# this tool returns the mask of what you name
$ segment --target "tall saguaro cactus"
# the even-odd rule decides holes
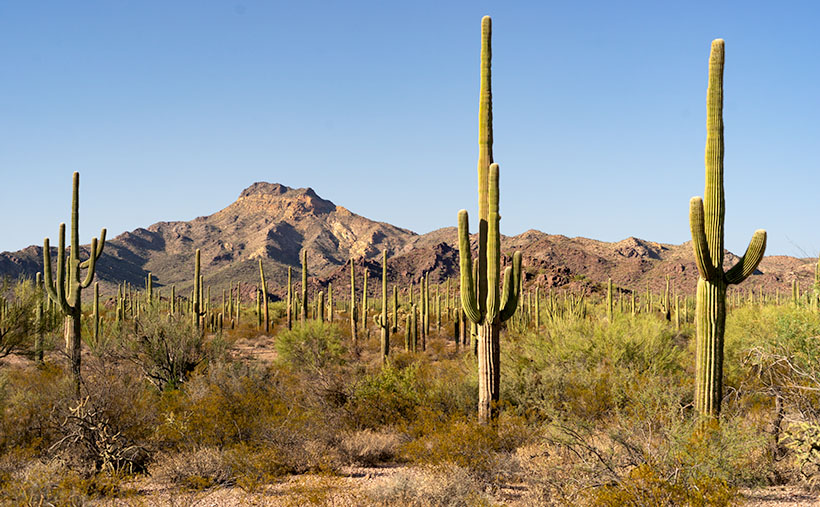
[[[76,393],[79,397],[81,380],[81,318],[82,312],[81,291],[92,283],[95,274],[96,262],[101,255],[105,244],[106,229],[102,228],[99,240],[96,238],[92,239],[89,257],[84,261],[80,262],[79,229],[79,172],[73,172],[70,252],[67,260],[65,249],[65,223],[60,223],[57,268],[57,281],[53,279],[52,272],[49,239],[44,239],[44,287],[50,299],[61,308],[67,319],[66,332],[66,341],[67,351],[71,361]],[[80,277],[83,269],[87,270],[85,278]]]
[[[728,284],[739,284],[754,272],[763,256],[766,244],[766,230],[756,230],[746,252],[737,264],[727,271],[723,272],[725,206],[723,180],[724,141],[722,112],[723,96],[724,40],[717,39],[712,42],[709,69],[709,81],[707,93],[707,140],[705,154],[706,179],[704,195],[706,200],[696,196],[691,199],[689,215],[695,258],[699,274],[696,307],[697,340],[696,351],[696,388],[695,399],[696,409],[701,415],[715,417],[719,415],[722,396],[723,354],[726,308],[726,289]]]
[[[478,367],[479,385],[478,416],[480,423],[488,423],[496,416],[499,397],[500,381],[500,344],[499,335],[502,322],[510,318],[516,310],[520,290],[521,254],[517,251],[513,257],[513,266],[505,268],[503,289],[499,295],[500,261],[499,168],[492,158],[491,39],[491,19],[486,15],[482,20],[481,76],[480,81],[478,178],[479,188],[479,233],[477,276],[473,276],[468,214],[466,210],[459,211],[458,220],[462,306],[468,319],[478,327]]]
[[[355,350],[356,349],[358,340],[357,325],[358,320],[357,316],[356,307],[355,278],[354,258],[350,257],[350,284],[351,292],[349,309],[349,313],[351,334],[351,339]]]
[[[387,252],[385,249],[383,252],[382,279],[382,304],[381,313],[374,316],[374,323],[381,329],[381,340],[380,342],[382,361],[386,363],[389,353],[389,343],[390,325],[388,315],[387,275]]]
[[[308,303],[307,282],[308,278],[307,265],[307,250],[305,249],[302,256],[302,276],[300,320],[301,326],[304,326],[308,317]]]
[[[270,332],[270,316],[268,307],[267,290],[267,284],[264,272],[262,260],[260,257],[259,262],[259,266],[261,282],[262,302],[261,306],[262,316],[264,328],[266,333]]]

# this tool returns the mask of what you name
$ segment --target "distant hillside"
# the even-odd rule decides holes
[[[216,213],[186,222],[161,222],[123,234],[108,241],[96,273],[105,293],[111,293],[122,280],[141,288],[150,271],[157,287],[175,285],[182,295],[192,286],[194,250],[200,248],[205,282],[218,290],[240,280],[249,299],[259,279],[258,258],[263,260],[271,294],[283,295],[288,265],[294,268],[294,281],[299,283],[301,270],[300,252],[306,248],[313,289],[333,283],[335,292],[343,293],[349,285],[348,259],[354,258],[362,274],[366,268],[373,279],[369,288],[378,291],[376,279],[381,273],[381,251],[387,249],[390,280],[417,281],[427,272],[435,283],[458,275],[457,229],[452,226],[421,235],[386,223],[369,220],[318,196],[311,188],[295,189],[279,184],[258,182],[245,189],[234,203]],[[693,293],[697,277],[690,244],[677,245],[661,244],[630,237],[614,244],[583,238],[570,238],[531,230],[517,236],[502,238],[502,251],[508,255],[516,249],[523,251],[526,284],[550,288],[570,288],[593,287],[611,277],[618,286],[643,290],[648,284],[657,291],[668,274],[677,290]],[[805,289],[813,282],[815,259],[773,256],[764,258],[758,271],[742,286],[787,291],[796,278]],[[32,276],[42,269],[42,246],[31,246],[19,251],[0,253],[0,276]],[[734,264],[738,257],[727,253],[726,265]]]

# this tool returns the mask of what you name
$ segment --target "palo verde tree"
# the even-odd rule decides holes
[[[696,384],[695,403],[697,412],[702,416],[715,417],[719,415],[722,396],[723,356],[726,309],[726,287],[731,284],[739,284],[755,271],[764,254],[766,243],[766,230],[755,231],[746,252],[737,264],[727,271],[723,272],[725,206],[723,180],[724,143],[722,110],[723,100],[724,40],[716,39],[712,43],[709,67],[709,80],[707,94],[707,138],[705,154],[705,200],[698,196],[691,198],[689,217],[695,258],[699,276],[697,288],[696,313],[697,342],[696,347]]]
[[[486,15],[482,20],[481,74],[480,83],[478,180],[479,186],[479,217],[477,275],[474,280],[470,242],[468,212],[464,209],[458,212],[458,221],[462,307],[466,315],[478,328],[477,340],[479,396],[478,403],[478,421],[485,424],[491,421],[497,413],[500,385],[500,335],[501,323],[513,315],[517,306],[520,289],[521,263],[521,252],[514,253],[512,267],[507,267],[504,274],[503,289],[499,295],[500,261],[499,166],[493,162],[492,151],[491,47],[491,19]]]
[[[81,322],[82,310],[81,291],[92,283],[95,274],[96,262],[101,255],[105,244],[106,229],[102,228],[99,240],[96,238],[92,239],[89,256],[85,261],[80,261],[79,230],[79,172],[73,172],[70,251],[67,260],[65,244],[65,222],[59,225],[59,239],[57,265],[57,280],[53,280],[49,238],[44,238],[44,287],[49,297],[65,314],[67,323],[65,333],[67,352],[70,357],[75,386],[76,396],[80,395],[81,375]],[[83,269],[87,270],[84,278],[80,275]]]

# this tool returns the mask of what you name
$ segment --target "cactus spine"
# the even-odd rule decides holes
[[[383,252],[382,279],[382,306],[380,315],[374,315],[374,323],[380,328],[381,334],[381,342],[380,340],[381,349],[382,363],[386,362],[389,354],[389,343],[390,325],[388,317],[387,273],[387,252],[385,249]]]
[[[106,228],[102,228],[99,240],[96,238],[92,239],[89,258],[82,262],[78,259],[80,254],[79,239],[79,172],[73,172],[70,252],[67,260],[65,249],[65,223],[59,225],[59,236],[56,284],[53,279],[52,272],[49,239],[44,239],[44,285],[49,297],[66,315],[66,339],[67,351],[71,360],[76,396],[80,395],[81,373],[81,318],[82,312],[81,291],[90,285],[94,278],[96,263],[102,253],[105,243]],[[87,269],[86,279],[81,279],[81,269]]]
[[[726,308],[726,289],[728,284],[739,284],[754,272],[763,256],[766,244],[766,230],[756,230],[745,253],[736,265],[727,271],[723,272],[725,206],[723,182],[723,169],[724,147],[722,109],[723,97],[724,40],[717,39],[712,42],[709,69],[709,83],[707,93],[707,140],[705,154],[706,177],[704,199],[696,196],[691,199],[689,217],[696,263],[699,274],[696,307],[697,338],[696,353],[696,386],[695,403],[697,412],[703,416],[715,417],[719,415],[722,396],[723,354]]]
[[[493,162],[492,152],[491,45],[491,21],[488,15],[482,19],[481,75],[480,84],[478,183],[479,191],[479,247],[477,263],[477,289],[474,284],[470,243],[468,214],[465,209],[458,212],[458,222],[462,305],[467,317],[477,328],[478,381],[479,385],[478,406],[478,418],[481,423],[489,423],[497,413],[500,385],[500,324],[512,316],[517,306],[520,289],[521,263],[521,252],[514,253],[512,267],[507,267],[504,274],[503,289],[499,294],[500,263],[499,166]]]

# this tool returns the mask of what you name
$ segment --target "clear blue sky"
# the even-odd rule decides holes
[[[481,15],[493,15],[495,160],[501,164],[502,233],[517,234],[531,228],[553,233],[614,241],[630,236],[675,244],[689,240],[688,200],[703,193],[706,77],[711,39],[726,38],[726,246],[741,254],[755,228],[769,230],[769,254],[816,255],[820,245],[820,170],[820,34],[816,2],[544,2],[90,1],[1,1],[0,15],[0,250],[15,250],[57,235],[58,223],[69,219],[71,171],[81,172],[81,237],[85,243],[105,225],[111,236],[162,220],[185,220],[219,211],[254,181],[278,182],[294,187],[311,186],[320,195],[359,214],[423,233],[455,223],[458,209],[476,210],[476,178],[479,30]]]

